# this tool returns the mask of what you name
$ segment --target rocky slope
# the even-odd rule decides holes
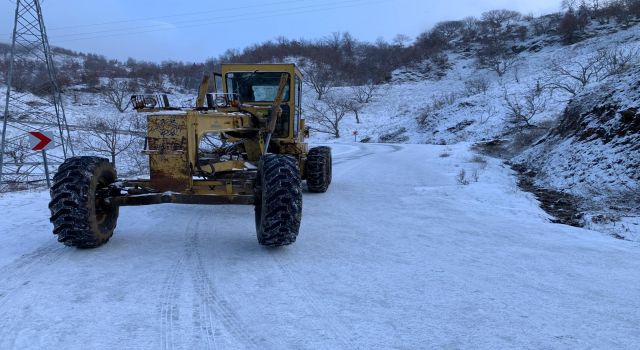
[[[591,217],[592,223],[623,215],[637,215],[640,209],[640,67],[636,67],[626,73],[612,77],[583,91],[570,101],[560,119],[558,124],[551,132],[532,147],[515,158],[515,162],[525,164],[536,185],[565,192],[582,199],[586,212],[598,213]]]

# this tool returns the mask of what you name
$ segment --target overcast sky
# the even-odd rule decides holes
[[[400,33],[414,37],[440,21],[476,16],[487,10],[505,8],[536,15],[559,11],[560,0],[450,0],[446,1],[414,0],[240,0],[226,1],[196,0],[171,1],[165,0],[105,0],[99,1],[77,0],[44,0],[41,4],[51,44],[75,50],[101,54],[111,58],[125,59],[131,57],[136,59],[158,61],[166,60],[199,61],[216,56],[230,48],[242,49],[246,46],[282,36],[292,39],[312,39],[321,38],[333,32],[349,32],[358,40],[373,41],[380,37],[389,40]],[[0,0],[0,41],[10,41],[16,0]]]

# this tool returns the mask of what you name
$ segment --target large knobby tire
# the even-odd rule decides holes
[[[50,221],[54,224],[53,233],[58,236],[58,241],[66,245],[81,248],[94,248],[104,244],[112,237],[116,225],[119,212],[118,206],[108,205],[101,199],[109,194],[108,186],[116,181],[116,171],[107,159],[87,156],[69,158],[61,165],[54,177],[51,189],[51,200],[49,206],[51,213]]]
[[[305,165],[305,174],[307,182],[307,187],[310,192],[323,193],[327,191],[332,179],[332,160],[331,149],[325,146],[310,148]]]
[[[295,243],[299,230],[302,213],[302,184],[297,159],[289,155],[269,154],[263,156],[259,164],[256,185],[256,195],[255,214],[257,238],[259,243],[266,246],[281,246]]]

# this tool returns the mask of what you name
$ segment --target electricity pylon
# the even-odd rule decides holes
[[[49,45],[39,0],[16,0],[16,6],[9,65],[6,77],[5,107],[2,122],[2,136],[0,148],[0,192],[16,189],[23,189],[43,186],[47,181],[47,164],[53,168],[73,154],[71,139],[56,75],[52,53]],[[54,147],[46,153],[32,151],[28,141],[28,133],[33,131],[48,132],[55,132]]]

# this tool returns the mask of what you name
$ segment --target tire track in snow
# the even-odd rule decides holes
[[[196,290],[203,302],[206,309],[205,314],[209,317],[211,328],[213,334],[213,317],[217,316],[223,327],[227,331],[238,341],[242,344],[244,349],[257,349],[261,348],[250,333],[246,332],[247,327],[238,317],[226,300],[220,297],[217,292],[215,287],[205,269],[202,256],[200,252],[199,232],[200,220],[190,238],[192,252],[194,256],[192,260],[193,279]]]
[[[11,293],[4,292],[13,288],[13,280],[25,278],[29,279],[33,276],[36,269],[46,266],[58,260],[66,249],[59,244],[49,243],[48,244],[22,256],[14,261],[0,268],[0,309],[4,301]]]
[[[183,254],[174,264],[163,284],[163,291],[160,303],[161,341],[161,348],[167,350],[189,348],[185,341],[182,330],[180,298],[184,291],[185,284],[185,273],[192,273],[192,268],[190,268],[193,253],[192,238],[192,234],[185,238]],[[209,320],[204,321],[200,304],[195,298],[192,305],[191,313],[193,320],[192,327],[196,338],[204,342],[207,349],[212,349],[215,342],[213,338],[213,334],[206,325]],[[188,235],[194,232],[198,229],[195,225],[196,218],[191,217],[184,228]],[[197,288],[194,283],[194,288]]]
[[[205,295],[207,292],[205,287],[201,280],[200,271],[197,270],[194,259],[198,259],[197,255],[198,247],[198,237],[199,223],[193,227],[190,227],[190,234],[185,243],[185,253],[188,258],[189,264],[189,270],[191,273],[192,281],[195,292],[198,298],[194,298],[193,302],[192,311],[194,319],[198,319],[198,323],[194,322],[194,326],[200,334],[204,336],[207,350],[216,348],[215,343],[216,328],[215,325],[215,317]]]
[[[23,255],[13,262],[0,268],[0,311],[14,293],[21,288],[29,284],[33,277],[42,272],[38,270],[51,264],[59,259],[66,249],[58,244],[51,243],[37,249],[30,253]]]
[[[196,338],[192,340],[201,342],[197,345],[207,349],[213,349],[221,347],[216,338],[225,330],[237,341],[243,344],[243,348],[254,349],[260,348],[251,335],[245,331],[247,327],[239,319],[225,300],[218,296],[213,284],[205,269],[203,260],[200,250],[199,231],[202,218],[191,218],[185,229],[187,233],[184,245],[184,255],[177,261],[167,277],[163,287],[160,305],[161,337],[161,349],[172,349],[188,347],[188,341],[179,336],[181,329],[179,300],[185,285],[185,274],[190,274],[195,294],[192,303],[191,314],[193,318],[192,327]]]
[[[174,349],[175,347],[174,330],[175,324],[179,322],[179,307],[176,301],[180,298],[180,288],[178,288],[181,283],[184,270],[184,265],[183,258],[180,258],[174,265],[162,286],[163,290],[160,303],[161,331],[161,349]]]
[[[377,152],[371,150],[371,148],[360,145],[359,150],[363,153],[358,153],[344,157],[338,157],[333,161],[333,165],[338,165],[350,161],[358,160],[372,155],[376,154]],[[375,144],[378,146],[390,149],[392,150],[387,153],[394,153],[399,151],[403,149],[403,147],[399,145],[385,144]]]
[[[307,301],[305,304],[320,321],[313,322],[317,325],[319,329],[327,329],[331,331],[330,336],[340,344],[339,348],[348,349],[353,347],[353,343],[349,339],[349,335],[342,330],[349,328],[336,318],[324,311],[318,300],[305,286],[305,282],[299,282],[296,276],[282,260],[276,255],[272,255],[272,257],[279,269],[287,276],[289,281],[295,286],[295,290],[303,297],[295,299]]]
[[[17,318],[15,314],[9,315],[5,307],[12,297],[28,286],[38,276],[44,272],[42,270],[61,258],[66,249],[58,243],[50,242],[31,252],[23,255],[16,260],[0,268],[0,348],[13,348],[15,344],[15,340],[17,336],[17,332],[21,327],[23,320]]]

